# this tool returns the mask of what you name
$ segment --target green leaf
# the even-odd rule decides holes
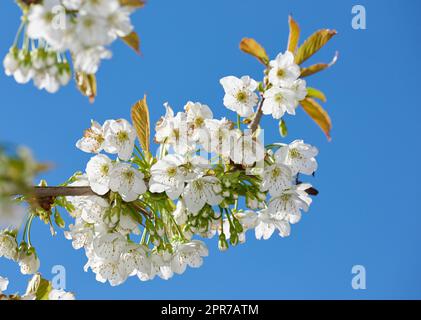
[[[266,66],[269,62],[269,58],[267,54],[265,49],[257,42],[254,39],[250,38],[243,38],[240,44],[240,49],[244,52],[249,54],[257,58],[260,62]]]
[[[310,66],[311,67],[302,68],[301,73],[301,77],[306,77],[314,74],[324,70],[334,65],[336,62],[338,58],[338,53],[337,51],[334,57],[330,63],[321,63]]]
[[[65,222],[59,213],[59,212],[56,207],[54,211],[54,219],[55,223],[58,227],[62,229],[65,228]]]
[[[321,100],[322,102],[326,102],[327,100],[325,94],[321,91],[317,89],[309,87],[307,87],[307,97],[314,98]]]
[[[136,102],[133,106],[131,110],[131,115],[134,126],[136,130],[139,141],[144,152],[150,152],[150,120],[149,111],[146,99],[146,94],[143,99]]]
[[[289,16],[289,28],[290,30],[288,44],[287,50],[294,54],[296,54],[295,53],[297,49],[300,36],[300,28],[296,21],[291,17],[293,16]]]
[[[336,30],[323,29],[316,32],[307,39],[299,48],[295,57],[295,63],[300,65],[321,49],[333,36],[337,34]]]
[[[330,132],[332,127],[331,120],[327,112],[314,100],[310,98],[306,98],[300,102],[305,111],[316,123],[322,130],[325,134],[330,142],[331,139]]]
[[[287,130],[286,121],[285,123],[284,119],[281,119],[279,123],[279,130],[282,137],[286,137],[288,133],[288,128]]]
[[[91,104],[92,103],[93,103],[97,94],[97,85],[96,78],[94,74],[87,74],[83,72],[76,72],[75,75],[75,80],[78,88],[83,95],[88,97]]]
[[[123,41],[125,43],[131,48],[138,54],[140,54],[140,40],[138,34],[134,31],[131,32],[131,33],[121,38]]]

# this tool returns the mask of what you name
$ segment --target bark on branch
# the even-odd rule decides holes
[[[34,197],[39,198],[53,197],[66,196],[98,196],[89,186],[85,187],[57,186],[59,187],[50,186],[52,187],[42,187],[36,186],[32,188],[31,193]]]

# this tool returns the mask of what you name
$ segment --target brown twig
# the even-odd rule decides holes
[[[37,198],[53,197],[64,196],[93,196],[98,195],[94,192],[92,190],[89,186],[85,187],[57,186],[59,187],[43,187],[35,186],[29,191],[33,196]]]
[[[263,114],[262,107],[263,107],[263,103],[265,99],[263,96],[262,99],[261,99],[257,109],[256,114],[249,127],[252,131],[253,134],[256,131],[258,127]]]

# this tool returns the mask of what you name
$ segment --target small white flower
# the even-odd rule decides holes
[[[81,206],[81,217],[86,223],[93,224],[99,224],[103,222],[104,215],[109,207],[109,203],[104,198],[98,197],[92,196],[94,197],[86,197],[86,199],[81,200],[80,206]]]
[[[205,129],[200,131],[199,136],[199,142],[207,152],[213,152],[221,155],[227,157],[229,157],[232,146],[232,141],[238,139],[239,132],[237,130],[233,130],[233,123],[225,118],[219,120],[213,119],[209,119],[205,120]]]
[[[110,179],[110,187],[113,192],[117,192],[121,195],[122,199],[126,202],[130,202],[134,201],[139,198],[139,196],[147,191],[145,183],[143,179],[144,177],[143,173],[131,167],[130,164],[121,163],[117,163],[111,172]]]
[[[38,271],[40,266],[40,262],[35,252],[31,251],[27,252],[24,251],[20,253],[18,262],[19,264],[21,273],[25,275],[34,274]]]
[[[307,94],[306,81],[301,79],[297,79],[299,80],[294,81],[289,88],[289,89],[293,91],[295,96],[294,98],[295,100],[295,106],[297,106],[299,102],[306,98]]]
[[[220,82],[223,87],[225,91],[224,104],[227,108],[238,113],[241,117],[249,117],[254,113],[253,109],[256,105],[258,101],[258,97],[255,91],[259,84],[248,76],[244,76],[240,79],[233,76],[229,76],[221,79]]]
[[[119,5],[118,0],[84,0],[81,9],[82,12],[85,12],[94,15],[102,16],[104,17],[108,15],[112,12],[119,8]]]
[[[120,215],[120,217],[116,230],[120,233],[124,235],[134,234],[135,235],[139,235],[140,231],[138,225],[134,219],[128,214],[123,214]]]
[[[284,116],[285,112],[292,115],[295,115],[295,95],[293,91],[289,89],[285,88],[276,87],[272,87],[265,92],[264,95],[265,100],[264,100],[262,108],[263,114],[267,115],[271,114],[275,119],[279,119]]]
[[[166,115],[162,118],[158,122],[156,126],[156,133],[155,138],[156,142],[167,145],[172,147],[176,153],[183,154],[193,151],[195,147],[194,141],[189,137],[188,130],[187,115],[183,112],[178,112],[174,117],[174,113],[170,106],[166,102],[164,105],[166,109]]]
[[[188,209],[190,211],[194,214],[199,212],[205,205],[206,203],[212,206],[217,205],[222,202],[223,198],[219,193],[221,189],[220,181],[216,177],[210,176],[204,176],[206,177],[199,178],[192,181],[185,187],[183,194],[183,198]]]
[[[285,190],[278,196],[271,199],[269,203],[268,210],[274,215],[281,219],[286,220],[290,223],[294,224],[300,221],[301,217],[301,210],[307,212],[312,201],[312,200],[306,192],[305,190],[309,189],[312,186],[309,184],[300,184]]]
[[[186,113],[186,119],[188,123],[192,128],[191,134],[194,140],[198,140],[200,130],[205,127],[205,120],[213,118],[213,114],[210,108],[206,105],[197,102],[195,103],[190,101],[185,105],[184,109]]]
[[[76,147],[81,150],[88,153],[98,153],[102,151],[104,142],[105,140],[102,127],[97,121],[91,121],[91,128],[85,130],[83,138],[77,141]]]
[[[269,73],[269,80],[274,86],[287,87],[293,82],[299,78],[300,74],[300,67],[294,63],[294,55],[288,51],[283,54],[279,53],[275,60],[270,61],[270,65],[271,69]]]
[[[126,274],[131,275],[129,276],[135,275],[139,272],[144,273],[151,273],[151,263],[147,255],[147,250],[144,246],[133,243],[128,243],[125,251],[122,255],[120,261],[124,268],[125,268]]]
[[[72,241],[72,245],[75,250],[78,250],[91,244],[93,240],[94,235],[92,227],[88,225],[81,219],[77,219],[75,225],[69,225],[69,231],[64,232],[65,238]]]
[[[113,40],[118,37],[122,37],[126,36],[131,33],[133,29],[133,24],[132,26],[130,18],[131,10],[127,7],[119,7],[109,14],[106,18],[108,25],[109,29],[109,33]]]
[[[73,293],[64,291],[63,289],[58,290],[53,288],[49,294],[49,300],[75,300],[75,297]]]
[[[12,260],[16,260],[18,256],[18,249],[16,240],[17,239],[6,233],[0,233],[0,257],[3,257]]]
[[[91,14],[79,14],[76,21],[76,29],[75,29],[77,37],[83,46],[87,48],[92,47],[108,45],[113,39],[111,37],[108,32],[108,27],[107,20],[103,17],[97,15]]]
[[[246,166],[252,166],[256,162],[263,160],[265,155],[265,151],[264,147],[260,141],[260,140],[254,138],[249,134],[242,134],[233,144],[233,149],[232,147],[230,157],[236,164],[242,164]]]
[[[132,126],[128,121],[124,119],[118,120],[109,120],[105,122],[103,127],[105,139],[104,148],[105,151],[112,154],[118,154],[119,159],[126,161],[130,159],[132,155],[134,147],[136,136],[136,132]]]
[[[280,237],[286,237],[290,235],[290,227],[289,222],[285,220],[280,218],[276,215],[272,214],[268,209],[264,209],[259,212],[257,225],[255,229],[255,235],[258,240],[262,239],[266,240],[270,238],[275,230],[278,229]]]
[[[103,195],[107,193],[110,189],[110,174],[113,169],[113,165],[111,160],[105,155],[100,154],[91,158],[87,165],[86,169],[86,173],[91,187],[93,191],[99,195]]]
[[[290,167],[294,175],[298,173],[309,175],[313,174],[316,171],[318,166],[315,158],[318,153],[318,149],[310,145],[304,143],[303,140],[294,140],[291,144],[281,147],[275,154],[275,158],[278,163],[284,164]]]
[[[192,240],[191,242],[183,243],[173,243],[174,253],[173,258],[171,262],[171,268],[175,273],[180,274],[184,273],[187,266],[194,268],[198,268],[202,266],[203,262],[203,257],[207,257],[209,252],[207,246],[202,241],[196,240]]]
[[[44,0],[42,4],[31,5],[28,15],[28,20],[27,33],[30,38],[35,39],[43,39],[47,41],[49,45],[55,48],[62,48],[65,38],[63,35],[68,23],[67,15],[63,14],[63,10],[57,10],[57,8],[61,8],[61,0]]]
[[[149,190],[154,193],[160,193],[165,192],[172,200],[176,199],[180,196],[184,189],[185,179],[185,174],[184,169],[180,167],[186,163],[186,159],[178,154],[172,154],[166,156],[151,167],[151,178],[149,184]]]
[[[95,46],[97,47],[92,47],[75,52],[74,57],[75,55],[74,62],[74,70],[84,72],[88,74],[93,74],[97,73],[101,60],[106,59],[110,59],[112,55],[111,51],[108,50],[101,46]]]
[[[276,196],[281,195],[282,191],[292,186],[293,178],[292,172],[286,165],[280,164],[274,164],[269,166],[265,166],[263,176],[263,180],[261,186],[261,192],[269,191],[270,196]]]
[[[7,54],[4,59],[3,61],[3,65],[5,70],[5,74],[8,76],[10,76],[14,74],[19,67],[19,62],[17,52],[17,50],[12,48]]]
[[[3,292],[7,290],[9,284],[9,280],[6,278],[4,278],[0,276],[0,295],[4,293]]]

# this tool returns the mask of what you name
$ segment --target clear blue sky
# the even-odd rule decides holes
[[[67,287],[81,298],[133,299],[164,298],[264,298],[272,299],[299,298],[369,299],[376,298],[421,298],[421,211],[417,203],[421,193],[418,183],[420,178],[419,121],[421,115],[419,97],[420,43],[421,24],[419,18],[421,1],[374,1],[253,0],[177,1],[150,0],[146,8],[134,16],[134,22],[142,40],[143,54],[141,59],[120,43],[113,46],[114,58],[103,64],[99,74],[99,97],[93,106],[70,85],[53,96],[39,91],[31,85],[20,86],[2,73],[0,77],[1,140],[24,144],[32,148],[39,159],[53,161],[56,166],[46,177],[51,185],[62,182],[75,171],[84,169],[89,156],[78,151],[73,145],[92,118],[101,121],[111,118],[128,117],[131,104],[147,93],[153,121],[157,120],[163,111],[162,103],[168,101],[176,108],[181,108],[187,100],[200,101],[213,107],[217,117],[228,112],[222,106],[223,91],[219,84],[221,76],[249,74],[258,79],[262,69],[255,60],[239,51],[238,44],[243,36],[253,37],[263,44],[272,57],[285,49],[288,32],[287,16],[291,12],[298,21],[305,37],[318,28],[336,28],[340,34],[313,61],[328,61],[336,50],[340,50],[340,59],[335,67],[308,80],[310,85],[324,90],[328,97],[327,109],[333,120],[333,140],[329,144],[313,122],[302,112],[288,122],[290,134],[288,140],[299,138],[320,147],[320,168],[315,179],[310,180],[322,192],[315,200],[310,212],[293,230],[290,239],[273,238],[266,242],[254,240],[250,233],[247,244],[222,253],[218,252],[215,240],[211,243],[210,254],[202,268],[189,271],[166,282],[161,280],[143,283],[132,277],[125,285],[115,288],[96,282],[92,273],[82,271],[86,260],[83,251],[75,251],[61,233],[54,240],[50,237],[48,227],[37,222],[33,235],[35,246],[45,249],[39,252],[42,262],[41,272],[50,278],[52,265],[61,264],[67,268]],[[12,41],[18,24],[19,10],[11,1],[0,1],[0,52],[3,57]],[[24,290],[26,278],[20,275],[15,264],[0,260],[0,275],[10,277],[12,291]],[[351,7],[356,4],[365,4],[367,11],[367,30],[357,32],[351,28]],[[358,264],[365,265],[367,272],[367,291],[354,291],[351,286],[351,267]],[[264,120],[267,141],[280,139],[276,123],[269,118]]]

